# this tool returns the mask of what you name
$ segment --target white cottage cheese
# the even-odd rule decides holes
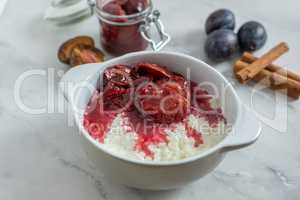
[[[178,160],[186,158],[194,155],[204,151],[210,148],[218,143],[225,137],[226,127],[224,121],[220,121],[218,125],[214,128],[210,127],[207,121],[203,118],[199,118],[190,114],[188,121],[189,125],[196,130],[202,133],[202,137],[204,141],[204,143],[195,148],[195,142],[193,138],[187,136],[185,128],[183,123],[178,123],[175,129],[166,129],[166,133],[168,138],[169,143],[161,143],[157,145],[150,145],[149,148],[154,154],[154,161],[167,161]],[[123,126],[126,124],[126,119],[120,113],[113,121],[110,129],[107,133],[104,142],[103,147],[110,151],[123,157],[144,160],[153,160],[146,156],[143,152],[139,151],[135,148],[136,142],[138,137],[136,133]]]

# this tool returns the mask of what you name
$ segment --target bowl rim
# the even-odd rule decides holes
[[[234,130],[234,128],[227,135],[223,140],[214,146],[204,151],[183,159],[170,161],[160,161],[140,160],[128,157],[127,158],[116,153],[109,151],[90,135],[83,125],[83,117],[78,115],[73,112],[76,124],[79,130],[84,137],[97,148],[100,150],[116,159],[133,164],[155,167],[174,166],[185,164],[193,162],[210,155],[227,147],[230,139],[229,135],[230,136]],[[146,51],[141,51],[127,54],[107,61],[105,63],[106,66],[101,69],[101,67],[99,67],[97,72],[100,72],[110,65],[109,63],[115,62],[119,60],[127,59],[130,57],[156,54],[172,56],[180,57],[184,59],[189,59],[193,61],[198,63],[201,67],[205,67],[214,72],[217,77],[218,75],[226,85],[226,87],[229,87],[237,104],[235,105],[237,109],[237,116],[233,126],[234,127],[238,124],[241,117],[241,113],[242,105],[240,99],[237,94],[231,83],[218,71],[203,61],[186,54],[174,52],[162,51],[158,52]],[[89,82],[93,78],[94,74],[92,74],[83,80]],[[102,66],[97,63],[93,63],[91,64],[85,64],[77,67],[87,67],[87,65],[95,65]],[[74,112],[74,104],[72,104],[72,109]],[[79,94],[82,92],[80,90]]]

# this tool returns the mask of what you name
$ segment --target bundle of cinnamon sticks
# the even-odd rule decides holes
[[[300,75],[297,74],[277,65],[271,63],[278,58],[289,50],[289,49],[286,43],[280,43],[275,47],[261,57],[260,58],[254,57],[251,53],[245,52],[239,60],[235,62],[234,68],[234,72],[236,76],[240,83],[245,83],[251,80],[262,83],[268,86],[274,90],[278,90],[285,93],[289,96],[295,99],[298,99],[300,95]]]

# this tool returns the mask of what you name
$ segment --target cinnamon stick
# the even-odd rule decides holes
[[[274,64],[271,64],[267,66],[266,69],[272,72],[275,72],[282,75],[297,81],[300,82],[300,75],[297,74],[284,68]],[[241,60],[244,61],[248,63],[251,63],[257,60],[258,58],[251,54],[252,53],[246,52],[242,55]]]
[[[236,74],[238,79],[241,83],[244,83],[252,79],[263,69],[269,65],[276,59],[286,52],[288,51],[288,47],[286,43],[283,42],[278,45],[265,54],[260,58],[255,61],[245,68],[242,69]]]
[[[268,86],[272,89],[275,90],[279,90],[286,93],[286,94],[292,98],[297,99],[299,98],[300,94],[300,82],[292,79],[286,76],[281,75],[276,72],[272,72],[266,69],[263,69],[255,76],[253,78],[254,81],[260,82]],[[234,71],[237,76],[237,73],[244,69],[245,69],[251,65],[240,60],[239,60],[235,63],[234,67]]]

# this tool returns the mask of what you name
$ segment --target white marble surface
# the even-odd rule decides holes
[[[39,1],[29,0],[25,1],[9,0],[0,19],[0,127],[0,200],[14,200],[21,199],[30,200],[71,199],[76,200],[87,199],[91,200],[102,199],[110,200],[127,199],[134,200],[149,199],[153,200],[210,199],[258,199],[283,199],[300,199],[300,125],[299,121],[300,107],[299,102],[290,102],[286,105],[280,105],[281,111],[276,113],[275,117],[283,116],[287,105],[287,120],[269,125],[264,123],[262,135],[256,143],[245,149],[230,153],[214,172],[193,184],[177,190],[158,192],[141,191],[110,183],[96,173],[91,163],[87,159],[74,135],[77,131],[74,127],[68,126],[67,113],[61,113],[56,106],[62,102],[55,100],[55,108],[53,113],[34,115],[23,112],[16,104],[13,91],[15,82],[24,71],[31,69],[43,69],[54,68],[56,72],[69,69],[56,60],[56,51],[61,42],[72,36],[82,34],[90,35],[98,39],[97,20],[92,18],[81,23],[65,27],[57,27],[42,20],[43,13],[49,4],[47,0]],[[269,36],[267,45],[256,54],[259,54],[283,40],[289,43],[291,51],[277,62],[300,73],[300,23],[299,0],[276,1],[268,0],[233,0],[229,1],[221,0],[183,0],[162,1],[156,0],[155,4],[163,14],[163,20],[173,39],[167,49],[186,53],[206,61],[203,51],[203,42],[205,38],[203,27],[206,16],[212,11],[221,7],[231,8],[236,14],[238,25],[248,20],[258,20],[266,26]],[[22,98],[27,105],[35,108],[42,107],[47,104],[47,78],[35,76],[26,80],[22,87]],[[276,100],[269,91],[257,93],[253,99],[254,109],[262,115],[270,118],[274,115],[276,107],[284,101],[280,95]],[[250,95],[251,87],[238,85],[235,81],[233,83],[245,104],[250,104]],[[232,81],[231,62],[217,64],[211,63]],[[283,131],[273,129],[274,125],[282,125]],[[55,76],[55,83],[59,80],[59,76]],[[57,94],[57,85],[54,93]]]

